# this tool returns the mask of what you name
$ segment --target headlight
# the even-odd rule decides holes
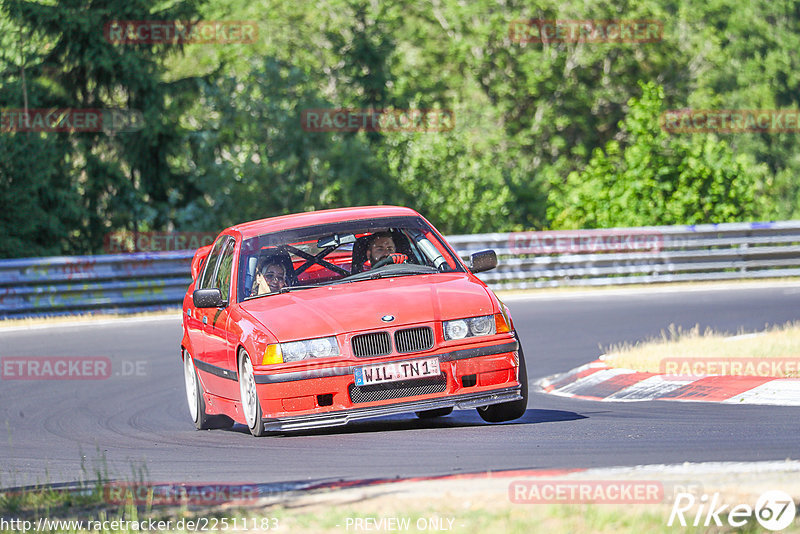
[[[444,333],[446,339],[461,339],[469,335],[469,329],[466,320],[454,320],[444,322]]]
[[[489,335],[495,333],[495,322],[493,316],[482,316],[474,318],[468,320],[470,328],[470,332],[475,336]]]
[[[444,338],[448,340],[462,339],[467,337],[491,335],[496,333],[496,321],[494,315],[489,315],[470,318],[453,320],[443,322]]]
[[[335,337],[330,337],[312,339],[268,345],[261,364],[265,365],[288,362],[292,362],[315,358],[326,358],[340,355],[339,348]]]

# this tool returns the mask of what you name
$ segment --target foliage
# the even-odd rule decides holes
[[[603,149],[596,149],[584,170],[571,172],[557,199],[548,209],[548,215],[555,226],[562,228],[589,228],[730,222],[751,219],[763,211],[758,209],[756,195],[759,181],[766,173],[765,165],[757,165],[745,155],[736,156],[725,141],[718,140],[712,135],[688,134],[671,135],[662,129],[659,120],[663,109],[664,90],[651,82],[641,85],[643,95],[628,102],[630,109],[620,127],[625,139],[624,147],[616,140],[609,141]]]
[[[668,135],[658,127],[659,112],[668,109],[800,109],[800,0],[681,0],[670,2],[619,0],[602,3],[505,0],[501,2],[330,0],[178,0],[173,2],[105,0],[0,1],[0,107],[118,107],[142,110],[147,125],[141,131],[111,135],[104,132],[48,133],[0,132],[1,257],[100,252],[103,234],[117,230],[217,230],[232,223],[284,213],[363,204],[406,204],[419,210],[445,233],[662,224],[800,217],[800,138],[794,133]],[[256,22],[260,33],[254,43],[226,45],[113,45],[103,38],[102,25],[109,20],[235,20]],[[455,129],[441,132],[307,132],[299,126],[303,109],[320,108],[450,108],[456,115]],[[651,43],[517,42],[509,32],[512,22],[529,19],[655,20],[663,23],[663,38]]]
[[[186,170],[192,185],[204,194],[183,208],[178,216],[179,227],[213,229],[244,221],[289,213],[364,203],[375,197],[381,198],[390,185],[384,178],[379,164],[361,135],[310,133],[301,128],[302,109],[329,107],[307,82],[307,76],[299,69],[270,57],[252,68],[246,79],[225,78],[202,84],[197,110],[203,112],[195,120],[200,124],[188,135],[183,160],[192,163]]]
[[[76,253],[99,250],[105,233],[120,228],[137,228],[142,222],[159,228],[169,223],[172,198],[186,197],[185,180],[165,161],[182,135],[173,118],[180,115],[188,97],[179,80],[168,85],[162,81],[162,57],[172,51],[168,44],[116,46],[105,39],[103,29],[111,14],[122,20],[186,19],[196,15],[193,0],[185,0],[155,14],[156,2],[100,1],[60,0],[52,5],[18,0],[3,0],[4,25],[23,35],[32,35],[42,45],[34,49],[22,42],[17,53],[4,55],[4,85],[0,90],[0,107],[15,109],[46,108],[101,109],[122,108],[142,112],[146,127],[137,132],[110,134],[106,131],[28,133],[24,132],[3,132],[1,145],[8,154],[18,155],[18,165],[5,165],[0,180],[8,189],[6,200],[22,197],[36,206],[31,214],[6,227],[0,248],[12,255],[31,255],[31,250],[17,245],[33,234],[34,251]],[[29,192],[33,191],[59,198],[57,202],[39,200]],[[39,225],[57,229],[59,240],[54,242],[52,232],[36,232]],[[37,172],[46,161],[52,164],[45,173]],[[41,147],[28,153],[26,147]]]

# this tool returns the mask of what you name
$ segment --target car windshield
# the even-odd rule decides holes
[[[418,217],[393,217],[341,222],[263,234],[246,240],[242,244],[239,263],[238,290],[239,301],[255,297],[340,283],[358,282],[377,278],[441,273],[464,270],[450,248],[438,237],[424,220]]]

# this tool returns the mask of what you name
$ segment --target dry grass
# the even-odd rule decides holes
[[[787,324],[770,328],[761,333],[745,334],[740,331],[739,335],[732,337],[708,329],[701,333],[699,326],[686,330],[671,325],[667,331],[662,331],[660,338],[652,339],[642,343],[614,345],[607,348],[603,360],[611,367],[632,369],[636,371],[662,373],[678,360],[695,362],[701,367],[714,370],[713,374],[739,375],[752,374],[753,365],[741,365],[730,365],[737,360],[763,361],[772,364],[782,358],[784,365],[778,366],[770,365],[775,371],[757,373],[762,376],[796,377],[800,376],[797,371],[800,366],[800,320]],[[767,369],[766,365],[758,369]]]

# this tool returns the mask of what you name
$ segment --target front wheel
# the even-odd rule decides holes
[[[519,347],[518,351],[519,357],[519,379],[521,386],[521,391],[522,399],[519,400],[482,407],[477,409],[479,415],[484,421],[493,423],[509,421],[522,417],[527,409],[528,395],[528,381],[525,360],[522,348],[522,344],[518,338]]]
[[[184,351],[183,362],[186,393],[190,414],[197,429],[201,430],[225,428],[230,428],[234,422],[225,415],[207,415],[206,410],[202,387],[198,378],[192,358],[188,352]]]
[[[266,434],[262,420],[263,414],[257,392],[252,363],[247,352],[243,350],[241,353],[239,365],[239,374],[240,396],[242,409],[244,413],[247,425],[253,436],[260,437]]]

